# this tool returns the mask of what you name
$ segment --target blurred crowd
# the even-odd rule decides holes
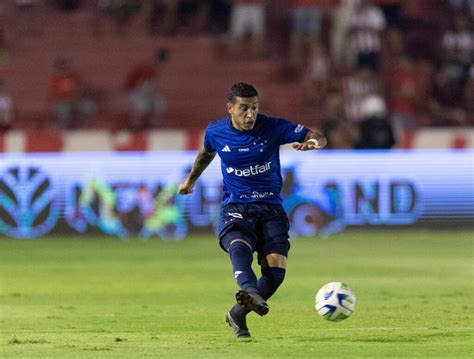
[[[143,32],[150,36],[207,35],[214,38],[225,58],[248,57],[268,60],[278,66],[274,81],[299,82],[304,90],[306,110],[314,114],[333,148],[392,147],[397,134],[425,126],[474,126],[474,0],[204,0],[14,0],[16,5],[18,31],[26,36],[41,36],[41,25],[35,16],[43,11],[71,12],[88,9],[91,19],[91,36],[130,36],[130,25],[137,16],[143,19]],[[66,128],[100,112],[101,90],[88,83],[72,65],[73,59],[59,57],[54,65],[55,69],[50,88],[51,111],[59,127]],[[132,65],[129,73],[124,75],[123,90],[129,105],[129,127],[139,129],[159,126],[159,118],[166,104],[156,84],[162,66],[168,59],[168,48],[159,48],[148,63]],[[14,103],[4,83],[0,81],[0,129],[7,130],[14,119]],[[2,25],[0,4],[0,65],[8,55],[8,27]]]

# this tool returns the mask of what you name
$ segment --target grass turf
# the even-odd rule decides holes
[[[33,241],[0,239],[0,358],[269,358],[311,358],[322,357],[345,358],[473,358],[473,231],[348,231],[334,236],[329,239],[297,239],[293,240],[286,280],[270,303],[270,313],[265,317],[249,316],[248,322],[254,340],[250,342],[237,342],[223,320],[236,290],[229,261],[212,236],[193,237],[180,242],[153,240],[145,242],[135,239],[127,241],[104,237],[50,237]],[[357,295],[356,311],[352,318],[340,323],[325,322],[313,309],[315,293],[323,283],[335,280],[347,282]]]

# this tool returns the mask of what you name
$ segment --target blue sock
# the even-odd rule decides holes
[[[256,276],[252,269],[252,265],[253,255],[252,250],[245,244],[241,242],[235,242],[230,245],[228,250],[233,267],[234,272],[234,276],[238,284],[241,289],[249,292],[253,292],[257,291],[257,281]]]
[[[284,279],[286,271],[284,268],[274,267],[267,267],[261,269],[262,276],[257,283],[258,289],[260,293],[265,300],[269,299],[275,292],[282,283]]]

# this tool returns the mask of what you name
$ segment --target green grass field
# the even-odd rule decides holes
[[[473,231],[350,231],[325,239],[297,239],[293,241],[286,281],[270,302],[271,311],[266,317],[249,316],[249,326],[254,339],[250,342],[237,342],[223,320],[231,304],[236,289],[229,261],[212,236],[191,238],[180,242],[153,240],[143,242],[137,239],[126,241],[104,237],[51,237],[32,241],[0,239],[0,358],[245,358],[473,358],[474,332]],[[352,318],[340,323],[325,322],[314,310],[314,295],[322,284],[335,280],[347,282],[357,295],[356,311]]]

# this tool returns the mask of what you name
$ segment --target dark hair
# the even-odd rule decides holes
[[[257,97],[258,93],[256,89],[251,85],[246,83],[235,83],[230,89],[228,99],[231,103],[235,103],[235,98],[238,97],[246,98]]]

